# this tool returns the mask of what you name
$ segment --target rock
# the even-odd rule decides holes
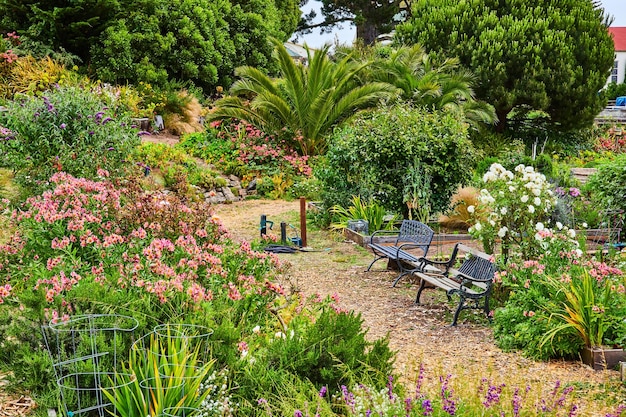
[[[247,190],[248,192],[256,189],[257,183],[256,179],[253,179],[248,185],[246,188],[246,192]]]
[[[227,201],[237,201],[238,199],[239,198],[235,196],[229,187],[222,187],[221,191]]]

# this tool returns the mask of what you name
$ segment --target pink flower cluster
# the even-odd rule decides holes
[[[0,304],[4,303],[4,299],[8,297],[10,295],[12,288],[13,287],[9,284],[5,284],[4,286],[0,286]]]

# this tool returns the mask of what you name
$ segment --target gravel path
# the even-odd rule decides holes
[[[494,343],[491,329],[481,320],[462,320],[472,312],[463,312],[457,328],[447,326],[451,321],[451,309],[445,302],[443,291],[425,290],[422,305],[415,305],[416,284],[406,279],[395,288],[390,287],[396,273],[390,271],[364,272],[374,255],[359,246],[339,238],[332,241],[325,232],[308,230],[308,245],[320,251],[279,255],[290,264],[282,278],[291,288],[306,294],[338,295],[342,307],[360,312],[368,329],[368,335],[373,339],[389,335],[391,348],[397,351],[396,369],[406,381],[414,381],[421,363],[429,372],[429,378],[444,374],[462,375],[479,381],[483,377],[521,387],[531,382],[540,384],[547,390],[553,388],[555,381],[575,383],[582,395],[590,390],[599,391],[601,396],[620,379],[616,371],[595,371],[579,362],[569,361],[534,362],[518,354],[502,352]],[[300,202],[250,200],[215,207],[215,212],[235,239],[253,240],[259,237],[259,217],[265,213],[275,224],[274,233],[279,235],[278,222],[283,221],[296,221]],[[592,402],[581,405],[578,416],[601,416],[601,405]],[[384,267],[384,260],[375,265],[380,269]],[[439,252],[445,252],[445,248],[434,248]]]

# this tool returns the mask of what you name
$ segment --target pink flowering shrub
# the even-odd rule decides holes
[[[258,322],[277,321],[270,309],[283,294],[283,288],[273,281],[273,272],[280,265],[275,255],[253,251],[248,243],[235,244],[208,206],[202,203],[187,204],[172,194],[143,192],[130,181],[124,189],[107,180],[96,181],[73,177],[63,172],[51,176],[52,190],[28,199],[21,209],[12,211],[12,219],[17,231],[7,243],[0,246],[0,339],[6,341],[0,354],[0,361],[17,362],[32,349],[40,350],[39,336],[41,324],[68,319],[75,314],[115,313],[133,316],[139,320],[138,334],[148,333],[154,325],[167,322],[192,322],[218,329],[223,323],[230,328],[236,323],[239,333]]]
[[[243,177],[245,183],[255,179],[260,179],[258,186],[260,194],[271,197],[284,197],[285,190],[280,190],[281,187],[286,187],[306,181],[312,174],[309,156],[301,156],[294,150],[293,141],[268,135],[251,125],[243,122],[229,124],[221,121],[211,123],[210,128],[206,134],[194,134],[185,136],[180,145],[189,152],[213,164],[222,171]]]
[[[494,334],[497,344],[505,350],[520,350],[527,356],[539,359],[554,357],[576,357],[582,346],[614,345],[624,347],[626,342],[626,324],[623,319],[626,315],[626,280],[621,270],[606,263],[585,257],[572,236],[572,231],[563,227],[559,230],[542,229],[536,233],[535,239],[544,252],[534,260],[513,260],[496,274],[496,282],[507,290],[510,295],[503,308],[496,310],[494,320]]]

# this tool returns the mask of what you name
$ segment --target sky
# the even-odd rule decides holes
[[[320,35],[318,29],[312,33],[304,36],[300,36],[296,43],[302,44],[306,43],[310,48],[318,48],[327,43],[333,44],[337,41],[342,44],[346,44],[350,45],[354,40],[356,36],[356,29],[347,22],[342,29],[335,29],[333,33]],[[619,26],[626,27],[626,0],[599,0],[602,6],[608,14],[612,15],[614,19],[612,26]],[[302,10],[307,13],[313,7],[319,8],[321,3],[315,0],[309,0],[309,4]]]

